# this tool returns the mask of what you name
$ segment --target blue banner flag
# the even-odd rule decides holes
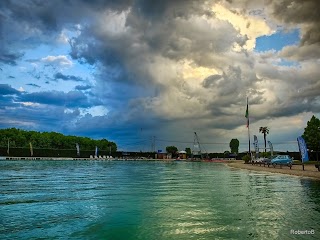
[[[254,135],[254,144],[253,142],[255,149],[256,158],[259,158],[259,148],[258,139],[256,135]]]
[[[308,152],[306,144],[304,139],[301,136],[297,138],[299,148],[301,155],[302,162],[306,162],[309,161]]]

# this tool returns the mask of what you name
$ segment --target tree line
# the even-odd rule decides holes
[[[93,150],[97,146],[99,150],[103,150],[115,152],[117,151],[117,147],[116,143],[109,141],[105,139],[96,140],[86,137],[72,136],[68,135],[68,136],[55,132],[45,132],[29,131],[13,128],[6,129],[0,129],[0,147],[7,147],[9,141],[10,148],[29,148],[31,142],[33,148],[44,149],[75,149],[77,144],[79,144],[80,150]]]

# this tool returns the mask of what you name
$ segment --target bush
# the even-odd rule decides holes
[[[242,157],[242,160],[246,161],[245,162],[245,163],[249,163],[251,160],[251,159],[250,155],[246,155]]]
[[[260,157],[263,157],[268,158],[272,155],[271,154],[270,152],[263,152],[259,153]]]

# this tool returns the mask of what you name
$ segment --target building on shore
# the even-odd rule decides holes
[[[187,159],[187,152],[182,150],[183,151],[179,151],[179,159]]]

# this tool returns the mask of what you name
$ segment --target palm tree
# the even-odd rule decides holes
[[[266,135],[269,134],[269,128],[267,127],[260,127],[259,129],[259,133],[260,132],[264,135],[264,139],[265,151],[266,153]]]

